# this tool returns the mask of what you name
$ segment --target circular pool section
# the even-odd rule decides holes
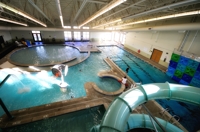
[[[14,52],[8,57],[8,61],[13,64],[15,65],[24,66],[48,66],[63,63],[70,61],[79,57],[81,57],[81,53],[75,48],[67,46],[61,45],[44,45],[46,46],[41,46],[29,47],[21,49],[18,50]]]

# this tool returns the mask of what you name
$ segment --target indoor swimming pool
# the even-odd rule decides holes
[[[91,53],[89,58],[83,62],[69,68],[67,76],[63,79],[69,84],[67,92],[62,92],[57,84],[60,82],[60,78],[56,78],[52,76],[51,70],[47,71],[28,73],[21,73],[14,70],[8,69],[4,69],[0,70],[1,75],[0,80],[1,81],[5,78],[7,74],[12,73],[11,77],[1,86],[0,91],[0,96],[3,101],[7,107],[10,111],[20,109],[56,102],[64,100],[68,100],[72,97],[77,98],[86,96],[86,92],[83,85],[87,82],[95,82],[102,90],[109,91],[114,91],[118,90],[120,86],[119,82],[111,78],[99,78],[97,75],[98,72],[102,70],[108,70],[111,68],[102,60],[107,57],[111,58],[121,69],[125,71],[127,67],[130,67],[128,74],[135,82],[141,82],[142,84],[163,82],[162,83],[167,81],[171,83],[176,83],[169,78],[166,74],[161,71],[138,58],[127,52],[115,46],[107,46],[105,47],[99,47],[100,53]],[[187,129],[192,132],[196,130],[200,129],[200,113],[200,108],[192,105],[175,101],[167,100],[157,100],[158,103],[165,108],[171,109],[169,111],[172,115],[176,115],[180,117],[180,123]],[[4,113],[2,109],[0,109],[0,115],[3,115]]]

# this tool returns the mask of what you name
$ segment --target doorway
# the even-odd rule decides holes
[[[41,42],[42,40],[42,39],[40,31],[32,31],[32,35],[34,40],[34,42]]]
[[[153,49],[153,52],[150,59],[155,62],[158,63],[160,59],[163,52],[157,49]]]

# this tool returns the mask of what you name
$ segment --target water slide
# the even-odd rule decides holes
[[[135,88],[136,89],[131,89],[125,92],[116,98],[112,103],[106,112],[100,125],[92,128],[91,131],[96,132],[122,132],[126,131],[129,127],[130,129],[137,128],[147,128],[154,129],[149,122],[149,118],[146,117],[148,116],[138,115],[130,115],[133,109],[149,100],[160,99],[169,99],[190,103],[200,105],[200,88],[195,87],[176,84],[164,83],[153,83],[151,84],[140,85]],[[182,130],[171,124],[161,119],[158,119],[163,127],[165,127],[166,131],[175,132],[183,131]]]

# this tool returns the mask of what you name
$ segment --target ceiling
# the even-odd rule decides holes
[[[109,0],[0,0],[0,2],[23,12],[31,16],[44,23],[49,27],[63,28],[62,27],[60,16],[61,14],[63,18],[63,24],[66,26],[78,26],[80,25],[91,16],[106,6],[113,1]],[[181,13],[191,11],[200,10],[200,0],[126,0],[121,4],[105,13],[99,16],[93,20],[83,26],[95,27],[95,26],[104,24],[118,19],[122,19],[122,21],[113,23],[109,25],[103,26],[103,28],[108,27],[115,26],[131,22],[136,21],[158,17],[177,13]],[[24,17],[5,8],[0,7],[0,18],[4,18],[28,24],[29,27],[43,27],[43,26],[31,20]],[[0,26],[20,26],[15,24],[11,24],[7,22],[0,21]],[[59,7],[60,5],[61,12],[59,12]]]

